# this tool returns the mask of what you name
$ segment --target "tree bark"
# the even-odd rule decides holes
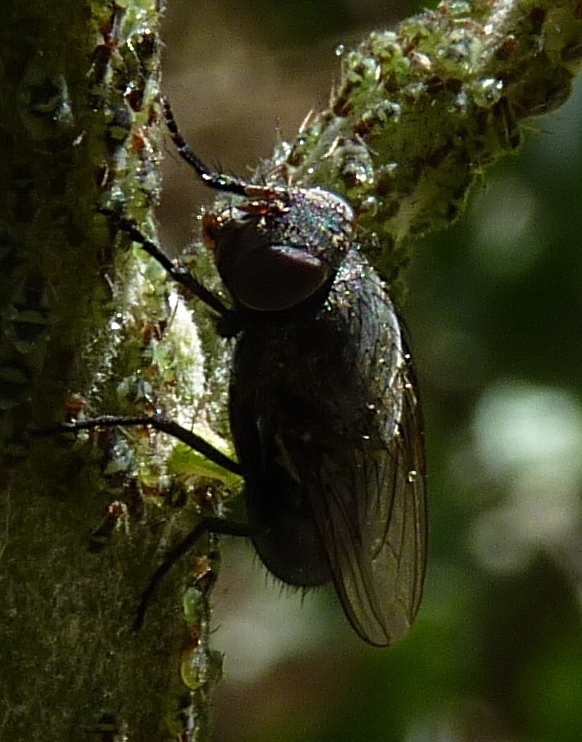
[[[204,730],[204,710],[196,708],[196,694],[208,679],[212,657],[201,650],[200,638],[185,622],[178,588],[186,565],[180,565],[162,586],[165,600],[153,602],[142,631],[132,631],[140,595],[170,544],[190,530],[194,520],[194,506],[176,507],[177,491],[171,492],[163,473],[164,442],[152,453],[148,437],[135,432],[107,431],[76,444],[59,438],[30,443],[26,431],[49,426],[69,415],[160,409],[173,412],[176,404],[193,402],[175,388],[177,379],[190,371],[200,387],[201,354],[183,359],[167,324],[181,301],[161,279],[163,272],[132,249],[128,239],[118,236],[98,207],[121,209],[152,234],[152,210],[159,198],[159,11],[155,0],[133,0],[126,4],[56,0],[27,3],[16,0],[3,7],[0,46],[2,76],[1,183],[2,338],[0,350],[0,430],[2,441],[2,598],[0,610],[0,739],[55,740],[162,740],[179,738],[196,711],[198,735]],[[180,677],[182,658],[200,669],[197,677],[190,671],[190,689]],[[196,351],[196,334],[191,330],[187,352]],[[186,396],[202,393],[188,382]],[[201,624],[204,609],[193,618]]]

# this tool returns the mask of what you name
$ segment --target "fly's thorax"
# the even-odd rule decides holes
[[[353,409],[343,411],[344,418],[361,421],[355,426],[362,431],[362,446],[372,449],[395,436],[403,411],[403,400],[408,379],[409,360],[402,333],[401,322],[386,285],[357,248],[353,248],[339,269],[321,313],[330,325],[337,328],[344,338],[340,362],[341,378],[345,379],[347,392],[345,404],[352,398],[355,402]]]

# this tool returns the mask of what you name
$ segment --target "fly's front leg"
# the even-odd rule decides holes
[[[178,259],[172,260],[161,250],[157,244],[147,238],[139,229],[134,221],[123,216],[110,209],[101,208],[100,212],[106,216],[110,217],[117,229],[128,235],[131,240],[141,245],[142,249],[158,262],[173,280],[192,294],[200,299],[222,318],[227,319],[233,314],[214,294],[203,286],[190,272],[187,266]]]

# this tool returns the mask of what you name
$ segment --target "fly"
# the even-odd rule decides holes
[[[354,211],[344,199],[324,189],[252,183],[208,168],[192,151],[179,132],[167,100],[163,100],[166,122],[179,154],[208,186],[232,196],[232,202],[203,218],[204,241],[213,250],[219,275],[232,298],[232,308],[226,307],[179,263],[169,259],[127,220],[117,219],[119,225],[177,280],[219,315],[219,332],[235,339],[229,394],[230,426],[239,463],[232,462],[192,433],[159,416],[137,419],[107,418],[75,424],[76,428],[99,424],[149,424],[174,435],[218,463],[243,476],[248,519],[247,530],[217,519],[203,522],[159,569],[144,596],[147,600],[171,563],[206,530],[248,534],[268,571],[287,584],[307,588],[333,582],[348,621],[364,640],[379,647],[393,644],[407,634],[419,609],[426,567],[427,533],[424,442],[421,413],[410,351],[386,286],[358,249]]]

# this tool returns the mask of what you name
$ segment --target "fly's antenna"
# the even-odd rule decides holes
[[[233,176],[215,171],[208,167],[194,152],[179,131],[169,100],[166,96],[162,96],[162,102],[165,120],[171,137],[180,155],[196,172],[203,182],[211,188],[247,197],[249,193],[249,184]]]

